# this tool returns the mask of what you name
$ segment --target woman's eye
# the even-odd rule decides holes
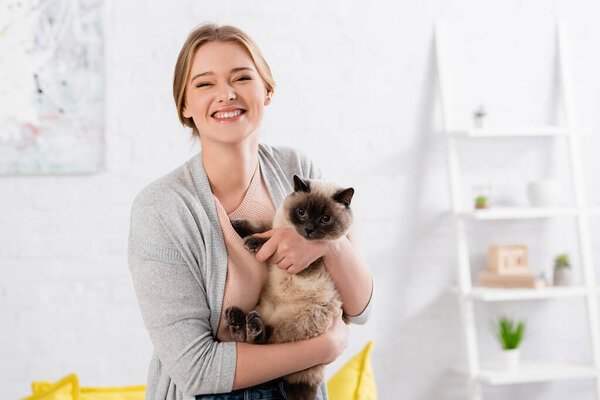
[[[331,218],[329,215],[324,215],[321,217],[321,221],[324,223],[326,223],[330,222]]]
[[[235,81],[247,80],[251,80],[251,78],[246,76],[243,76],[239,78]]]
[[[208,83],[198,83],[200,84],[196,84],[197,89],[198,88],[208,86],[212,84]]]
[[[302,208],[298,208],[297,212],[299,216],[304,216],[305,214],[305,210]]]

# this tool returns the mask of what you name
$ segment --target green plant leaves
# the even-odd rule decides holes
[[[504,350],[517,349],[524,336],[526,324],[524,321],[516,321],[507,317],[503,316],[494,324],[494,329],[497,337]]]
[[[569,257],[567,253],[563,253],[556,256],[554,260],[554,264],[555,268],[566,268],[570,267],[570,262]]]

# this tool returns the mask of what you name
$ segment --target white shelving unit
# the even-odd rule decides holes
[[[543,218],[563,216],[576,216],[579,211],[575,208],[569,208],[565,207],[557,208],[535,208],[525,207],[521,208],[515,207],[494,207],[496,208],[483,209],[460,212],[459,216],[466,219],[485,220],[497,220],[520,219]]]
[[[530,383],[578,379],[597,378],[597,370],[592,366],[578,363],[568,362],[542,361],[535,361],[528,360],[520,362],[517,368],[511,370],[507,370],[497,365],[484,365],[474,379],[481,384],[494,385],[508,385],[526,383]],[[456,367],[454,371],[464,375],[468,375],[469,371]]]
[[[483,383],[494,385],[501,385],[538,382],[566,380],[572,379],[595,378],[597,375],[597,370],[591,366],[587,365],[565,362],[558,362],[540,361],[538,362],[528,361],[520,363],[517,369],[509,371],[498,368],[490,367],[482,370],[479,375],[479,380]]]
[[[458,130],[449,132],[450,135],[458,137],[498,138],[506,137],[527,136],[533,137],[538,136],[562,136],[569,135],[572,130],[560,127],[547,126],[545,127],[533,127],[521,129],[491,129],[473,128],[465,130]],[[588,132],[584,130],[577,130],[579,134]]]
[[[447,75],[447,35],[442,21],[437,21],[435,29],[435,36],[437,67],[440,89],[443,128],[445,132],[451,202],[457,239],[457,286],[450,290],[457,295],[466,356],[466,365],[456,369],[465,374],[469,400],[482,400],[482,384],[503,385],[573,379],[595,379],[595,399],[600,400],[600,329],[597,302],[598,290],[595,283],[588,216],[600,213],[600,208],[587,208],[579,145],[579,136],[586,131],[576,127],[569,69],[566,62],[568,52],[563,22],[557,23],[557,41],[560,69],[561,92],[565,109],[565,126],[518,127],[514,129],[456,129],[450,107],[452,96]],[[495,208],[479,210],[462,210],[460,176],[457,148],[457,140],[478,140],[489,138],[513,140],[520,137],[536,137],[540,136],[555,137],[562,136],[567,142],[570,170],[576,204],[572,207],[546,208]],[[534,289],[499,289],[474,287],[471,281],[471,269],[469,263],[469,252],[465,224],[471,221],[530,219],[571,217],[576,219],[578,246],[582,266],[583,286],[577,287]],[[592,365],[585,365],[568,362],[523,360],[515,370],[504,370],[499,367],[480,365],[474,309],[474,302],[504,302],[568,298],[581,297],[585,300],[586,313],[592,350]]]
[[[560,298],[583,297],[587,295],[588,289],[584,287],[549,287],[542,289],[530,290],[532,289],[506,289],[479,287],[473,287],[470,292],[466,294],[466,298],[484,302],[513,301],[543,299],[555,299]],[[451,292],[457,295],[461,294],[459,288],[452,288]]]

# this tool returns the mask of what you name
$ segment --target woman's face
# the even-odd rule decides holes
[[[192,118],[203,140],[219,141],[225,143],[239,143],[258,129],[262,120],[264,107],[271,102],[264,84],[251,58],[245,49],[236,43],[214,41],[205,44],[198,48],[193,58],[190,74],[190,79],[187,85],[186,96],[183,114],[186,118]]]

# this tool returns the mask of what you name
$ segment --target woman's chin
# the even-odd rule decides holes
[[[214,132],[210,135],[204,135],[204,140],[208,139],[208,140],[221,143],[222,144],[239,144],[246,141],[251,140],[255,138],[257,139],[259,134],[258,128],[257,130],[241,133],[237,130],[226,131],[218,132]],[[201,133],[201,140],[203,135]]]

